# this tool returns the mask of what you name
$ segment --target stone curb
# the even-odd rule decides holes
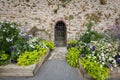
[[[0,77],[1,77],[8,76],[6,77],[11,76],[16,76],[23,77],[24,76],[25,77],[30,76],[34,76],[37,72],[41,66],[43,62],[44,62],[50,51],[49,48],[47,52],[44,56],[42,56],[39,61],[40,62],[38,62],[35,64],[28,66],[22,67],[24,66],[20,66],[13,64],[9,64],[4,66],[0,66]]]
[[[85,80],[95,80],[90,76],[88,75],[86,70],[84,69],[82,65],[80,65],[79,69],[78,67],[79,71],[84,79]],[[115,67],[113,70],[114,71],[110,71],[110,75],[109,79],[113,79],[111,78],[116,79],[120,79],[120,72],[118,72],[120,69],[120,68],[116,69]]]

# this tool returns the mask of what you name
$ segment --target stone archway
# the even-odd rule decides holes
[[[58,21],[55,26],[54,33],[55,31],[55,46],[66,46],[66,35],[67,37],[66,30],[66,26],[64,22],[62,21]]]

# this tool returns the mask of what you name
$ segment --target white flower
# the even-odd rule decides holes
[[[101,53],[102,58],[104,55],[104,53]]]
[[[102,60],[105,61],[105,59],[106,58],[102,57]]]
[[[4,32],[7,30],[3,29],[3,33]]]
[[[117,64],[115,64],[114,67],[117,67]]]
[[[111,57],[109,57],[110,62],[112,60],[114,59]]]
[[[36,47],[32,45],[32,44],[28,45],[32,48],[34,48]]]
[[[113,67],[109,68],[112,70],[110,71],[113,71]]]
[[[116,61],[117,60],[113,60],[112,64],[113,62],[115,65]]]
[[[14,28],[14,26],[12,25],[9,26],[12,28]]]
[[[94,56],[93,59],[96,59],[96,56]]]
[[[108,46],[112,46],[109,42]]]
[[[106,63],[102,62],[103,65]]]
[[[109,49],[106,49],[106,51],[109,51]],[[111,49],[110,50],[111,52]]]
[[[6,38],[7,43],[8,42],[11,42],[13,39]]]

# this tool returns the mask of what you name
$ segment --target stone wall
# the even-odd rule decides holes
[[[57,21],[61,20],[65,22],[66,23],[67,31],[67,40],[70,40],[78,38],[80,34],[84,32],[86,30],[86,26],[85,25],[87,21],[87,19],[91,18],[94,20],[95,24],[92,28],[98,31],[102,31],[111,25],[112,25],[115,23],[115,19],[119,17],[120,17],[120,0],[107,0],[107,4],[103,5],[100,4],[99,0],[72,0],[66,4],[61,1],[65,1],[63,0],[0,0],[0,22],[3,21],[7,21],[16,22],[21,24],[24,25],[26,30],[30,30],[33,26],[37,26],[36,27],[44,32],[45,30],[46,35],[49,35],[49,39],[53,41],[54,41],[54,28]],[[67,1],[69,0],[65,0]],[[59,5],[59,9],[58,7]]]

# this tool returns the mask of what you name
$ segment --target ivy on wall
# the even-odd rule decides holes
[[[62,7],[66,7],[66,5],[72,0],[59,0],[62,2],[59,4],[57,4],[57,8],[53,10],[54,14],[58,14],[57,13],[61,6]]]

